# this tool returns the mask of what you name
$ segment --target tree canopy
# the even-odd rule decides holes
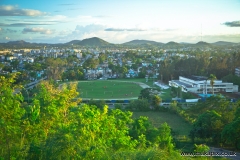
[[[81,99],[74,98],[79,94],[76,91],[76,84],[72,83],[68,85],[63,85],[57,88],[54,85],[47,81],[42,82],[37,89],[38,91],[34,97],[32,103],[24,103],[20,92],[17,91],[13,83],[16,76],[11,76],[8,78],[0,77],[0,131],[0,159],[137,159],[168,159],[182,159],[179,153],[174,150],[170,127],[165,123],[156,128],[151,125],[148,118],[144,117],[134,120],[132,117],[132,112],[118,110],[120,109],[109,110],[106,105],[101,109],[93,105],[81,103]]]

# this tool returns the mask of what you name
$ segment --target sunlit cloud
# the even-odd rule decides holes
[[[145,31],[147,30],[135,28],[108,28],[104,30],[107,31]]]
[[[35,28],[24,28],[22,32],[23,34],[32,33],[49,34],[48,35],[55,33],[54,32],[54,30],[47,29],[38,27]]]
[[[1,6],[0,7],[0,16],[39,16],[46,15],[46,13],[45,12],[37,11],[39,10],[25,9],[21,9],[16,6],[8,5],[3,5]]]

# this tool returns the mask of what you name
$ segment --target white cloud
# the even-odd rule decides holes
[[[113,31],[118,32],[121,31],[119,32],[126,31],[145,31],[147,30],[136,28],[106,28],[105,31]]]
[[[5,37],[6,40],[10,40],[10,38],[9,37]]]
[[[0,16],[39,16],[47,14],[45,12],[37,11],[39,10],[25,9],[21,9],[16,6],[8,5],[1,5],[0,8]]]
[[[30,33],[35,33],[46,34],[50,35],[48,34],[53,34],[54,32],[54,30],[52,30],[44,28],[37,27],[35,28],[24,28],[22,32],[23,34]]]

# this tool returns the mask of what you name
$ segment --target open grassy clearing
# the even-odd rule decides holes
[[[180,149],[181,151],[185,151],[187,152],[192,151],[193,145],[193,144],[189,138],[188,136],[191,129],[191,125],[183,120],[184,119],[174,113],[168,112],[134,112],[133,114],[133,118],[137,118],[141,116],[145,116],[149,118],[150,122],[156,127],[159,127],[162,123],[166,122],[171,128],[173,132],[174,136],[172,137],[177,140],[175,145],[177,149]]]
[[[117,79],[112,81],[123,81],[136,82],[140,82],[145,84],[151,87],[156,87],[156,85],[153,85],[153,81],[154,83],[156,79],[154,79],[154,82],[152,79],[148,79],[148,81],[147,83],[145,78],[132,78],[130,79]]]
[[[142,88],[137,84],[135,83],[139,82],[143,83],[151,87],[153,87],[153,80],[146,82],[146,79],[118,79],[116,80],[112,79],[114,80],[108,80],[88,81],[79,81],[78,84],[78,90],[77,90],[80,94],[81,99],[82,98],[105,99],[135,99],[140,95],[140,91],[144,88]],[[171,89],[165,89],[167,90],[162,90],[164,94],[160,95],[163,100],[167,100],[171,99],[170,90]],[[158,87],[155,84],[154,87]]]
[[[79,95],[81,98],[104,99],[127,99],[136,98],[139,96],[140,92],[142,89],[138,84],[130,82],[124,82],[108,80],[101,80],[97,81],[79,81],[77,91],[81,94]]]
[[[183,120],[181,117],[173,113],[167,112],[134,112],[133,114],[133,118],[137,118],[141,116],[147,116],[151,122],[155,127],[159,127],[162,123],[166,122],[172,129],[177,135],[182,136],[187,136],[189,133],[191,129],[191,125]]]
[[[171,89],[169,88],[170,89],[166,89],[162,90],[162,94],[160,96],[164,102],[165,99],[166,100],[171,100],[172,98],[171,93]]]

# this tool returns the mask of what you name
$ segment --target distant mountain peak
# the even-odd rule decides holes
[[[195,44],[197,45],[211,45],[209,43],[202,41],[200,41]]]
[[[179,43],[173,41],[169,41],[171,42],[166,43],[166,45],[179,45]]]
[[[224,41],[218,41],[214,43],[211,44],[218,45],[233,45],[238,43],[236,43]]]
[[[6,43],[11,44],[23,44],[30,43],[23,40],[18,40],[16,41],[10,41]]]
[[[91,38],[84,39],[78,44],[83,45],[88,45],[99,46],[103,46],[110,45],[110,43],[104,40],[97,37],[93,37]]]
[[[123,45],[161,45],[164,43],[154,41],[146,40],[142,40],[137,39],[127,42],[123,43]]]

